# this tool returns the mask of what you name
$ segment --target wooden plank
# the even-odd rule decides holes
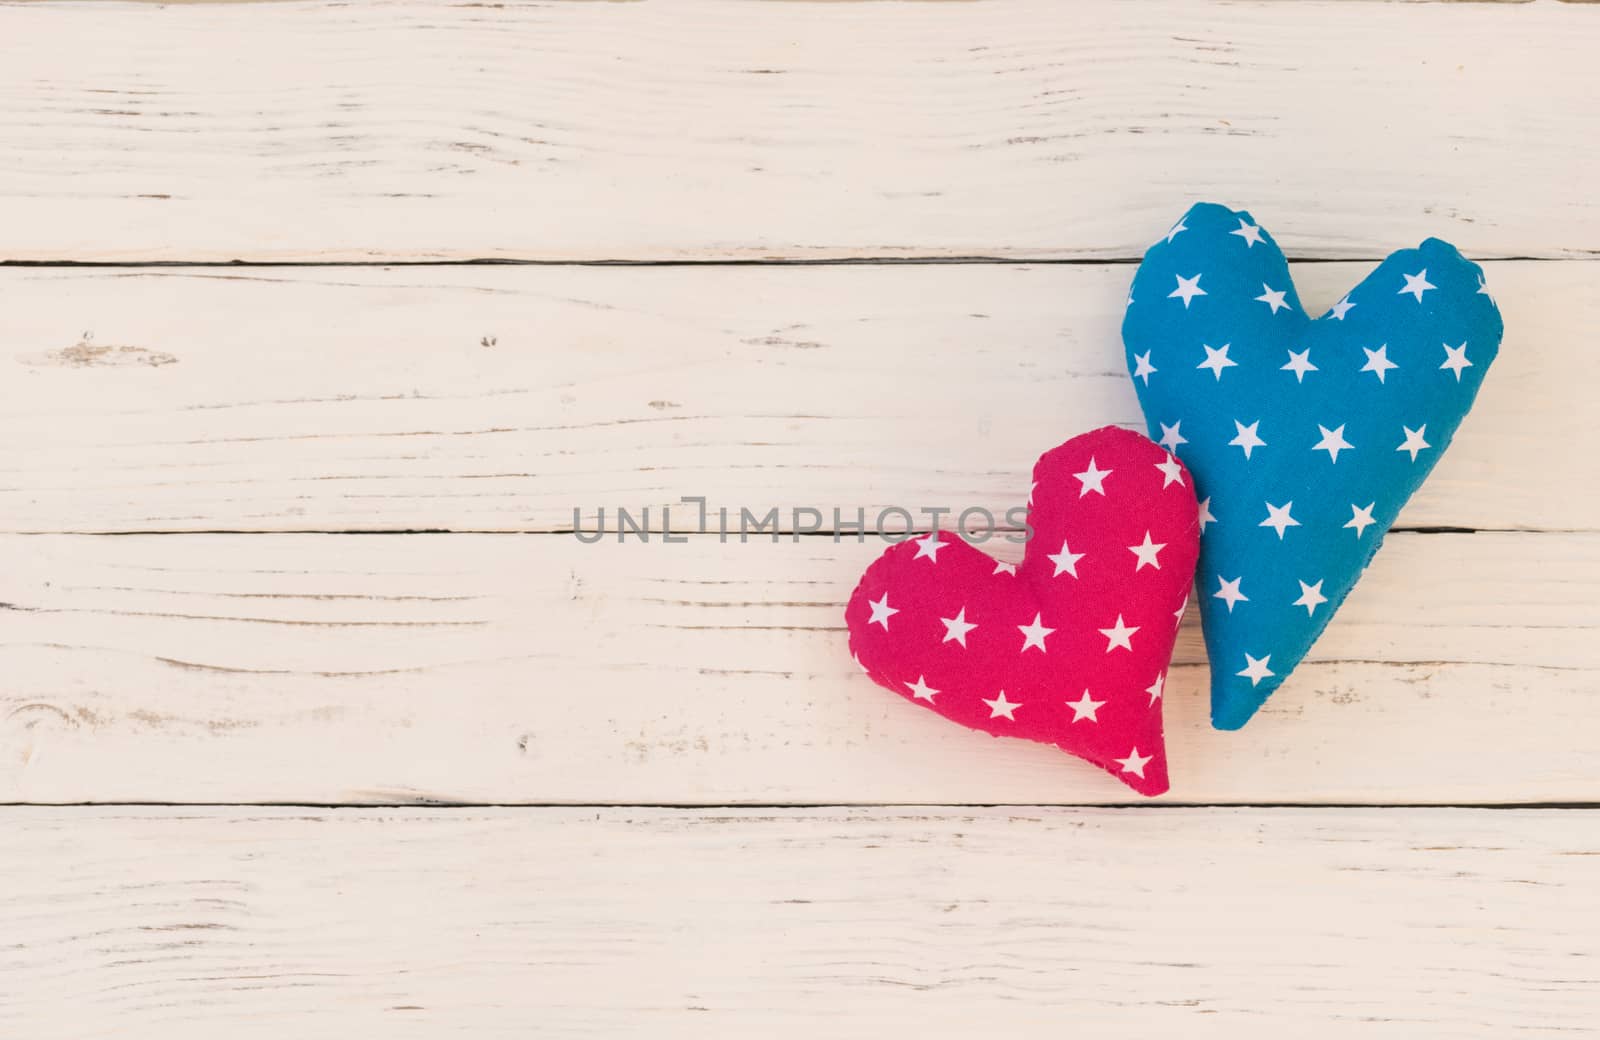
[[[1133,797],[1099,771],[1051,749],[966,732],[881,690],[856,671],[846,651],[841,604],[879,545],[812,537],[793,543],[581,544],[567,535],[8,536],[0,540],[0,801],[639,803],[1122,803]],[[1600,801],[1590,734],[1600,673],[1600,534],[1394,535],[1303,667],[1243,733],[1217,733],[1206,722],[1204,652],[1192,617],[1185,625],[1165,699],[1175,802],[1499,803]]]
[[[606,810],[313,811],[224,809],[7,810],[4,823],[0,1027],[14,1037],[403,1037],[648,1036],[876,1037],[895,1030],[918,1036],[1094,1037],[1343,1035],[1498,1039],[1592,1032],[1600,932],[1594,861],[1600,853],[1600,815],[1593,811],[1331,810],[714,811]]]
[[[1600,148],[1584,98],[1600,95],[1600,17],[1578,5],[1377,5],[995,0],[982,4],[764,4],[703,0],[669,4],[473,3],[421,0],[395,4],[9,4],[0,9],[0,256],[50,260],[344,260],[512,257],[568,260],[875,256],[1133,257],[1196,198],[1248,205],[1301,256],[1375,257],[1434,233],[1482,256],[1573,256],[1600,250]]]
[[[1020,502],[1034,458],[1069,436],[1109,422],[1142,426],[1120,347],[1121,310],[1131,266],[922,265],[821,267],[325,269],[303,271],[7,270],[0,279],[0,529],[23,531],[366,530],[563,530],[605,508],[652,509],[695,494],[734,511],[816,507],[828,527],[864,508],[871,524],[884,507],[986,507],[997,517]],[[1506,529],[1595,529],[1600,469],[1589,452],[1561,450],[1591,438],[1593,329],[1600,326],[1600,262],[1502,262],[1489,267],[1510,330],[1494,372],[1450,452],[1401,518],[1402,525]],[[1370,264],[1298,264],[1296,274],[1313,308],[1335,301]],[[698,517],[679,503],[674,526],[691,529]]]

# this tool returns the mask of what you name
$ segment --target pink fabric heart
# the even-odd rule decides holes
[[[867,569],[845,609],[852,653],[874,681],[908,700],[972,729],[1051,744],[1104,768],[1141,794],[1157,795],[1169,789],[1161,710],[1163,685],[1198,557],[1199,513],[1188,472],[1168,452],[1138,433],[1107,426],[1072,439],[1038,459],[1029,516],[1031,536],[1020,564],[1004,564],[950,534],[937,532],[892,546]]]

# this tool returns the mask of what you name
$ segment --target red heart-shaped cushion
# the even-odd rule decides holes
[[[867,569],[845,609],[852,653],[875,682],[968,728],[1052,744],[1102,767],[1142,794],[1157,795],[1169,788],[1160,709],[1162,689],[1198,554],[1198,509],[1188,472],[1169,453],[1139,433],[1107,427],[1071,439],[1038,459],[1029,515],[1031,534],[1020,565],[1003,564],[953,535],[937,532],[894,545]]]

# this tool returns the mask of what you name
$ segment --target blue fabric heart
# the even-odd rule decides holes
[[[1242,726],[1300,662],[1356,582],[1400,511],[1446,449],[1497,352],[1504,326],[1478,267],[1437,238],[1393,254],[1319,320],[1303,313],[1281,250],[1248,213],[1200,203],[1148,250],[1133,283],[1123,327],[1126,354],[1151,437],[1176,454],[1192,472],[1201,506],[1202,536],[1197,581],[1204,634],[1212,667],[1212,725],[1225,730]]]

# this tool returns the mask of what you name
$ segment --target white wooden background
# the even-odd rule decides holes
[[[0,494],[0,1037],[1027,1036],[1600,1036],[1600,462],[1594,450],[1600,310],[1600,7],[1578,5],[986,0],[982,3],[94,3],[0,2]],[[840,607],[878,545],[815,535],[746,545],[578,543],[572,517],[699,496],[736,508],[1015,505],[1037,452],[1093,425],[1139,421],[1116,338],[1123,294],[1142,246],[1201,197],[1251,208],[1289,250],[1309,306],[1330,304],[1388,250],[1439,234],[1484,263],[1508,324],[1500,361],[1454,446],[1308,661],[1242,733],[1208,729],[1199,631],[1187,623],[1166,700],[1175,786],[1149,805],[1065,755],[961,732],[873,687],[849,665]]]

